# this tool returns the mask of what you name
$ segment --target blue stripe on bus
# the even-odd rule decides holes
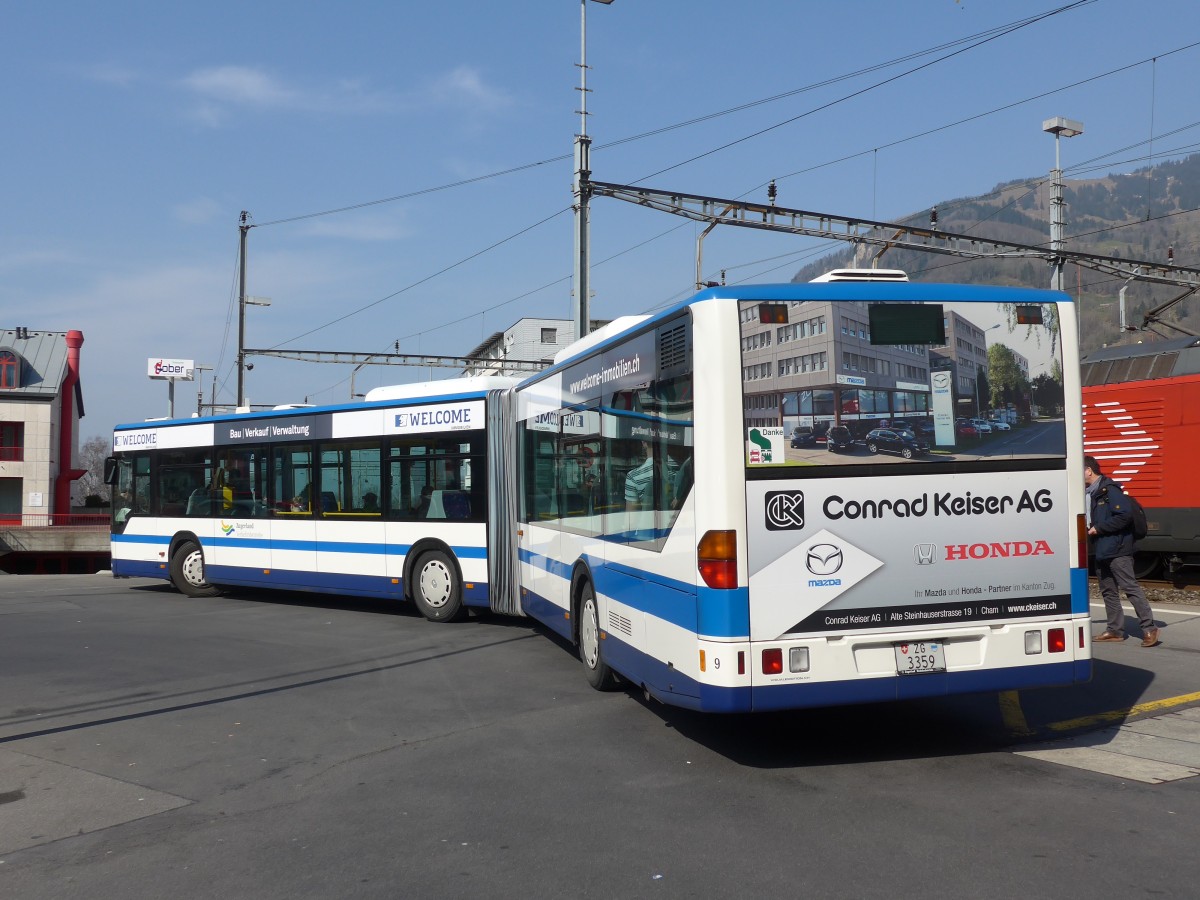
[[[628,590],[605,590],[600,587],[601,575],[597,572],[597,587],[603,594],[642,611],[656,616],[704,637],[723,639],[747,639],[750,632],[749,593],[747,588],[717,589],[669,578],[617,563],[597,563],[590,560],[594,570],[617,573],[633,580],[625,583]],[[678,604],[679,593],[690,595],[691,610],[682,609]],[[668,593],[653,590],[664,587]],[[640,602],[644,597],[651,602]]]
[[[402,579],[395,579],[391,576],[366,575],[338,572],[315,572],[308,570],[271,569],[266,572],[261,568],[215,565],[206,567],[206,575],[211,582],[223,586],[261,587],[349,596],[404,598],[404,584]],[[489,603],[489,586],[482,582],[470,582],[462,586],[462,595],[465,605],[486,607]]]
[[[147,577],[168,580],[170,575],[166,562],[157,561],[129,560],[114,558],[111,563],[111,570],[114,577]]]
[[[1071,597],[1072,601],[1071,612],[1077,614],[1086,614],[1090,612],[1089,601],[1089,591],[1088,574],[1086,568],[1073,568],[1070,572]]]
[[[591,568],[597,591],[630,607],[702,636],[718,639],[746,639],[749,635],[749,589],[713,589],[654,574],[626,565],[606,562],[585,554],[584,558]],[[522,562],[566,580],[571,578],[573,566],[527,549],[520,549],[519,555]],[[528,590],[525,605],[530,615],[557,629],[562,609]]]
[[[682,583],[644,577],[644,573],[621,566],[602,566],[593,567],[593,575],[597,592],[647,614],[668,622],[695,634],[697,629],[697,600],[694,586],[683,587]]]
[[[549,557],[526,549],[519,549],[518,554],[520,561],[535,568],[568,580],[570,579],[573,567],[569,564],[560,562]]]
[[[522,608],[526,613],[544,624],[560,636],[569,641],[573,640],[572,626],[563,609],[546,598],[535,592],[526,588],[522,588],[521,595]]]
[[[164,535],[120,534],[115,533],[110,536],[113,543],[163,544],[166,545],[170,543],[172,537]]]
[[[262,539],[218,536],[220,537],[199,537],[202,547],[332,553],[369,554],[391,556],[405,556],[411,551],[413,544],[391,544],[302,540]],[[114,534],[111,539],[116,543],[160,545],[169,545],[172,536]],[[450,545],[457,558],[468,559],[487,559],[487,547]]]
[[[1091,677],[1091,660],[1084,660],[1006,668],[909,676],[890,676],[842,681],[766,685],[732,688],[703,684],[685,675],[679,670],[636,649],[610,632],[601,646],[605,660],[630,681],[645,688],[663,702],[707,712],[753,712],[900,700],[1019,689],[1024,687],[1063,686],[1088,682]]]

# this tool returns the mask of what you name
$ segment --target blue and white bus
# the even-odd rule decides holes
[[[372,390],[363,402],[330,407],[283,407],[269,411],[118,426],[114,434],[112,574],[166,578],[190,597],[212,595],[225,586],[261,587],[412,599],[431,620],[456,620],[471,606],[488,606],[487,540],[489,465],[488,416],[515,378],[477,378]]]
[[[550,369],[512,385],[463,381],[461,394],[399,399],[400,388],[371,394],[362,404],[121,427],[114,438],[121,487],[132,487],[131,512],[114,514],[113,574],[166,576],[187,593],[203,593],[230,584],[410,597],[431,620],[456,619],[470,604],[535,618],[577,646],[589,681],[600,690],[628,683],[667,703],[707,711],[757,711],[1079,683],[1091,678],[1084,514],[1076,314],[1067,294],[1017,289],[860,281],[713,288],[656,315],[618,320],[561,352]],[[1031,359],[1063,375],[1066,416],[969,437],[954,423],[994,399],[1019,410]],[[853,423],[882,425],[834,453],[819,429]],[[211,477],[206,512],[180,512],[186,489]],[[783,423],[792,417],[816,423],[815,439],[793,447]],[[440,492],[441,518],[413,511],[424,486]],[[457,521],[447,512],[457,493],[469,493],[471,521]],[[984,388],[977,361],[991,359],[987,338],[1001,346]],[[437,464],[450,460],[464,487],[450,488]],[[457,421],[447,411],[474,404],[483,418]],[[232,487],[256,464],[250,494]],[[379,512],[364,509],[367,487],[382,498]],[[320,503],[306,506],[300,483],[311,484]],[[402,419],[417,431],[394,433]]]

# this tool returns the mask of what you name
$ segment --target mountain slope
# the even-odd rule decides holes
[[[1171,246],[1176,264],[1200,267],[1200,153],[1178,161],[1167,162],[1131,173],[1064,182],[1067,246],[1072,250],[1131,259],[1166,262]],[[1048,245],[1050,186],[1045,176],[1000,184],[986,196],[938,202],[938,226],[941,230],[1032,245]],[[1050,286],[1051,268],[1040,259],[968,261],[945,255],[890,249],[877,265],[905,270],[913,281],[983,283],[1044,288]],[[1111,344],[1182,336],[1181,332],[1159,325],[1152,331],[1121,332],[1118,295],[1125,280],[1068,264],[1065,273],[1066,289],[1081,302],[1083,352]],[[1126,292],[1126,323],[1140,327],[1145,312],[1180,295],[1185,289],[1131,282]],[[1176,305],[1164,318],[1189,332],[1200,334],[1200,295]],[[799,270],[792,280],[804,282],[830,269],[854,265],[852,249],[829,255]],[[910,224],[929,225],[928,209],[900,221]],[[869,260],[876,250],[865,247],[861,260]]]

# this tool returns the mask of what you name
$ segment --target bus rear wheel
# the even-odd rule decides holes
[[[172,583],[182,593],[189,597],[195,598],[217,596],[220,592],[219,588],[207,582],[205,575],[205,569],[203,553],[200,547],[196,542],[188,540],[181,543],[171,558],[170,569]]]
[[[597,604],[594,589],[590,582],[584,582],[580,592],[579,605],[579,656],[585,667],[585,675],[590,685],[598,691],[611,691],[617,686],[616,674],[603,662]]]
[[[414,569],[415,579],[414,600],[422,615],[431,621],[440,622],[460,621],[466,611],[462,598],[462,587],[457,575],[457,569],[448,555],[440,550],[431,550],[421,555]]]

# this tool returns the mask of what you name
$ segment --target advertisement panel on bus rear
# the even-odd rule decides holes
[[[748,482],[751,638],[772,639],[788,634],[980,621],[1071,612],[1069,576],[1073,549],[1062,523],[1067,501],[1066,475],[1062,470],[1026,472],[930,475],[899,478],[850,478]]]

